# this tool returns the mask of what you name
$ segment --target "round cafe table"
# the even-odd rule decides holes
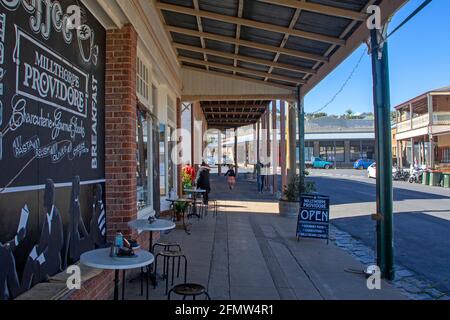
[[[117,257],[119,256],[111,257],[110,254],[110,248],[106,248],[104,249],[99,249],[86,252],[80,256],[80,263],[89,267],[98,269],[111,270],[115,270],[114,287],[114,300],[118,300],[119,296],[119,273],[122,269],[122,300],[125,300],[125,274],[127,270],[146,267],[153,263],[155,257],[151,253],[143,250],[139,250],[134,257]]]
[[[145,231],[149,232],[149,252],[153,254],[153,232],[158,232],[170,230],[174,229],[176,226],[174,222],[168,220],[160,219],[155,219],[152,223],[147,219],[139,219],[137,220],[133,220],[128,223],[129,227],[135,230],[140,231]],[[151,273],[150,277],[153,285],[157,284],[156,283],[156,278]],[[141,294],[142,292],[142,280],[141,282]]]
[[[138,220],[133,220],[128,223],[129,227],[135,230],[142,231],[147,231],[150,233],[149,242],[149,252],[153,253],[152,252],[153,246],[153,232],[158,232],[170,230],[176,227],[175,223],[171,221],[162,219],[156,219],[151,223],[146,219],[142,219]]]
[[[191,194],[192,194],[193,198],[193,208],[192,213],[187,217],[194,216],[195,216],[200,219],[201,217],[197,212],[197,203],[196,205],[197,196],[202,194],[206,193],[206,190],[200,189],[185,189],[184,192]]]

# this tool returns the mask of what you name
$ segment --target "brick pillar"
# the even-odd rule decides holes
[[[137,217],[136,191],[136,108],[136,62],[137,34],[133,27],[129,25],[119,30],[111,30],[107,32],[106,55],[106,81],[105,118],[105,151],[106,199],[108,241],[112,241],[116,232],[120,231],[127,236],[131,236],[131,231],[126,224]]]

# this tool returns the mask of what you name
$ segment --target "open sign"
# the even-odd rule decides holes
[[[329,205],[330,201],[328,196],[316,195],[308,195],[304,194],[301,197],[297,228],[297,238],[304,238],[329,239]]]

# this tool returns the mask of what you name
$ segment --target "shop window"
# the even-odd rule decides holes
[[[149,123],[146,114],[143,112],[138,110],[136,132],[136,137],[137,147],[136,149],[137,171],[136,175],[137,179],[137,207],[139,211],[147,207],[151,206],[151,198],[149,184],[149,153],[150,143],[149,138],[150,134],[149,129],[150,131]]]
[[[159,157],[160,185],[160,195],[161,197],[166,196],[167,192],[166,179],[166,145],[166,125],[162,124],[160,124],[159,131]]]
[[[447,148],[443,148],[442,159],[442,163],[450,163],[450,147],[445,147]]]
[[[375,158],[375,141],[373,140],[362,140],[361,145],[362,152],[361,156],[362,158],[373,159]]]
[[[314,156],[314,142],[312,141],[305,141],[305,161],[311,161],[311,160]]]
[[[172,153],[175,147],[175,145],[176,141],[173,141],[172,136],[174,134],[174,130],[173,128],[169,126],[168,129],[169,129],[168,136],[168,151],[167,149],[168,155],[168,188],[169,192],[174,191],[175,191],[175,168],[174,163],[172,157]]]
[[[336,141],[335,144],[335,161],[338,162],[345,162],[345,152],[344,141]]]
[[[357,141],[351,141],[350,144],[350,161],[352,161],[353,162],[358,160],[361,159],[362,155],[361,154],[361,141],[359,140]]]
[[[330,161],[334,161],[334,146],[333,141],[321,141],[320,144],[320,156],[323,160]]]
[[[136,69],[137,78],[136,81],[136,88],[138,97],[141,103],[147,106],[150,106],[150,74],[149,67],[137,56]]]

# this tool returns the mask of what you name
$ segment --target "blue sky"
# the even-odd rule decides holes
[[[430,90],[450,85],[450,0],[433,0],[431,4],[392,36],[389,40],[389,47],[391,98],[392,107]],[[345,89],[332,104],[323,111],[332,114],[342,114],[349,108],[356,112],[366,112],[373,111],[372,82],[370,55],[366,55],[359,67]],[[363,50],[368,50],[364,44],[305,97],[305,112],[313,112],[322,107],[329,101],[340,88],[351,72],[361,55]],[[394,17],[390,25],[391,30],[397,26],[424,1],[422,0],[410,0]]]

